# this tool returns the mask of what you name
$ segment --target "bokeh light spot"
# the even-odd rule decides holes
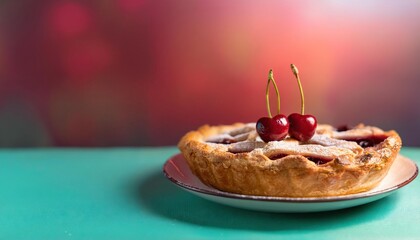
[[[49,27],[51,32],[61,37],[71,37],[85,32],[89,30],[92,25],[92,14],[90,10],[85,6],[79,3],[73,2],[63,2],[51,6],[47,15],[47,23]]]

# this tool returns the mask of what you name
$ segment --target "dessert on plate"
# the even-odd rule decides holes
[[[239,194],[286,197],[317,197],[336,196],[357,193],[367,191],[375,187],[386,175],[397,156],[402,144],[401,139],[396,131],[385,131],[377,127],[360,124],[354,127],[341,127],[337,128],[326,124],[317,124],[316,118],[311,115],[304,115],[304,99],[297,68],[292,64],[293,72],[298,81],[301,92],[302,104],[301,114],[294,113],[286,117],[281,114],[272,117],[270,110],[268,98],[268,84],[273,84],[277,94],[279,113],[280,100],[277,87],[270,69],[266,92],[269,117],[260,118],[256,123],[238,123],[230,125],[211,126],[205,125],[184,135],[178,145],[192,172],[205,184],[220,190]]]

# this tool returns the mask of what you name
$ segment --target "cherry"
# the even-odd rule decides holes
[[[256,125],[256,129],[258,133],[262,140],[266,142],[273,141],[278,141],[282,140],[287,136],[289,129],[289,122],[285,115],[281,114],[279,114],[271,118],[267,117],[263,117],[258,120]]]
[[[289,135],[293,138],[297,139],[299,141],[307,141],[312,138],[312,137],[315,133],[317,125],[317,121],[315,117],[311,115],[302,115],[297,113],[293,113],[288,116],[288,120],[290,124],[289,131]]]
[[[272,141],[278,141],[282,140],[287,136],[289,128],[289,123],[287,117],[284,115],[280,114],[280,95],[276,84],[273,77],[273,72],[274,71],[270,70],[267,84],[266,89],[266,104],[269,117],[264,117],[260,118],[257,122],[256,127],[257,132],[263,141],[267,142]],[[272,118],[269,101],[269,86],[272,82],[276,92],[277,98],[277,110],[278,114]]]
[[[312,138],[315,133],[317,125],[317,122],[315,117],[311,115],[304,115],[304,97],[303,90],[299,76],[298,70],[294,64],[291,64],[291,68],[293,73],[297,80],[300,91],[301,99],[301,114],[295,113],[289,115],[288,119],[290,124],[289,131],[289,135],[299,141],[307,141]]]

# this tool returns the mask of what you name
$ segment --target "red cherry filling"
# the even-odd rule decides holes
[[[351,129],[348,125],[341,125],[339,126],[335,129],[339,132],[347,131]]]
[[[312,137],[315,133],[317,125],[317,122],[315,117],[311,115],[303,115],[296,113],[292,113],[288,118],[290,126],[289,129],[289,134],[291,137],[303,142],[307,141],[312,138]]]
[[[356,142],[358,145],[364,148],[371,147],[373,147],[384,141],[388,136],[384,135],[375,135],[368,137],[356,138],[352,138],[342,139],[344,140]]]
[[[265,117],[261,118],[257,121],[256,128],[257,131],[259,135],[264,142],[274,141],[278,141],[282,140],[287,136],[289,128],[289,123],[286,117],[287,116],[281,115],[283,114],[279,114],[271,118]]]

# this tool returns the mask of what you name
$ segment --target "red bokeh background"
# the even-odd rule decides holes
[[[113,0],[91,1],[47,0],[11,1],[0,1],[0,146],[146,146],[174,145],[185,132],[204,124],[229,124],[235,122],[251,122],[266,114],[265,101],[265,87],[268,70],[272,67],[282,98],[282,113],[287,114],[300,111],[300,101],[298,88],[289,67],[290,63],[296,64],[300,71],[306,98],[306,112],[316,115],[319,122],[337,125],[346,124],[352,125],[361,122],[399,131],[405,145],[420,146],[419,132],[420,112],[417,96],[420,85],[420,2],[416,1],[227,1]]]

